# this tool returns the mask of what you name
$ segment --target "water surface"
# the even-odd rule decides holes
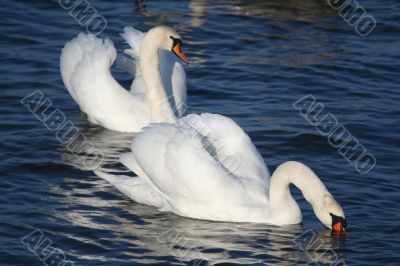
[[[64,43],[85,29],[56,1],[21,1],[2,1],[0,32],[1,84],[0,110],[1,122],[0,187],[0,265],[42,265],[46,254],[36,257],[27,247],[34,249],[34,238],[27,244],[21,238],[32,232],[43,233],[60,255],[45,262],[49,265],[57,265],[65,257],[71,265],[116,265],[202,263],[217,263],[268,265],[348,264],[353,265],[399,265],[399,218],[400,186],[398,177],[400,116],[398,87],[399,81],[399,18],[400,4],[396,1],[362,1],[362,5],[376,20],[377,26],[368,37],[361,37],[324,1],[315,0],[295,1],[90,1],[91,5],[107,20],[107,26],[100,36],[112,38],[120,54],[127,47],[118,35],[126,24],[145,31],[155,25],[164,24],[174,27],[184,38],[185,51],[192,64],[187,68],[189,112],[213,112],[229,116],[247,131],[272,172],[280,164],[289,160],[301,161],[313,168],[344,208],[349,223],[349,232],[345,237],[335,238],[321,225],[297,189],[292,189],[303,211],[303,225],[280,227],[256,224],[231,224],[187,219],[132,202],[108,184],[83,168],[80,157],[72,154],[58,140],[53,133],[21,104],[21,99],[38,89],[105,155],[104,167],[120,167],[113,163],[120,153],[128,149],[132,135],[117,133],[89,124],[64,87],[59,74],[59,55]],[[310,93],[368,150],[376,159],[376,166],[367,174],[361,174],[293,107],[293,103]],[[113,68],[114,76],[128,88],[132,78],[118,68]],[[310,236],[314,238],[311,246],[304,246]],[[36,247],[36,252],[47,252],[43,247]]]

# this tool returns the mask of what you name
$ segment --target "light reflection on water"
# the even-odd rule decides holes
[[[56,210],[51,214],[60,219],[70,222],[74,227],[81,228],[91,231],[102,231],[105,236],[100,241],[119,243],[144,251],[144,259],[137,258],[137,262],[145,263],[148,257],[159,257],[176,255],[176,259],[188,262],[196,259],[200,259],[215,263],[227,262],[248,264],[253,263],[260,263],[267,260],[269,265],[288,265],[308,263],[311,257],[324,264],[332,264],[340,258],[341,253],[334,253],[338,257],[320,254],[332,249],[337,250],[343,248],[343,241],[333,239],[329,230],[325,229],[314,229],[311,234],[298,239],[304,231],[301,225],[278,227],[268,225],[247,223],[241,224],[204,221],[185,218],[167,213],[161,213],[154,208],[134,203],[123,197],[113,200],[94,196],[98,193],[109,193],[113,189],[99,180],[81,181],[74,179],[65,179],[65,184],[72,183],[68,190],[57,187],[51,188],[51,193],[65,196],[58,202],[61,211]],[[90,238],[83,237],[78,240],[84,242],[90,242],[105,249],[109,248],[106,244],[102,244]],[[79,188],[79,182],[90,185],[87,189]],[[299,245],[309,246],[306,253]],[[86,210],[76,209],[76,206],[85,206]],[[315,237],[315,240],[305,238],[310,236]],[[92,259],[99,259],[96,254]],[[127,254],[134,256],[129,250]],[[285,258],[284,262],[279,258]],[[70,237],[67,232],[66,237]],[[73,210],[68,212],[64,210]]]
[[[336,262],[335,255],[322,253],[332,249],[340,261],[358,265],[397,265],[399,242],[398,234],[399,184],[397,180],[398,134],[399,130],[398,93],[399,46],[396,33],[400,28],[397,16],[400,6],[396,1],[362,1],[365,7],[380,23],[371,36],[361,38],[323,1],[315,0],[295,1],[245,1],[241,0],[135,1],[90,1],[107,20],[108,25],[102,36],[112,37],[119,54],[127,47],[118,35],[126,24],[145,31],[155,25],[166,24],[176,29],[184,38],[184,49],[192,63],[187,69],[189,111],[219,113],[231,117],[248,132],[272,172],[278,164],[291,160],[301,161],[312,167],[343,206],[349,223],[349,234],[338,240],[324,229],[297,190],[292,190],[303,211],[303,225],[280,227],[256,224],[231,224],[187,219],[132,202],[104,181],[95,176],[82,165],[86,145],[80,154],[72,154],[39,122],[19,104],[21,99],[35,90],[42,90],[104,156],[101,168],[127,171],[116,161],[120,154],[129,150],[132,135],[108,131],[89,124],[62,84],[59,71],[59,55],[64,43],[84,29],[54,1],[8,1],[3,4],[0,31],[2,41],[0,72],[3,76],[0,103],[2,152],[0,156],[1,187],[0,202],[0,265],[29,265],[42,263],[21,245],[20,238],[35,228],[44,230],[56,245],[77,265],[129,265],[142,263],[179,265],[180,261],[188,262],[200,256],[212,263],[232,263],[279,265],[310,264],[314,261],[328,265]],[[361,177],[292,107],[292,103],[311,93],[326,106],[377,159],[377,165],[370,174]],[[316,234],[317,244],[305,253],[294,241],[310,229]],[[172,237],[159,241],[160,236],[175,228],[187,242],[185,250]],[[131,85],[131,76],[114,67],[113,74],[127,88]]]
[[[93,167],[98,170],[107,170],[107,168],[112,168],[118,161],[121,154],[130,151],[131,142],[135,133],[125,133],[108,130],[101,128],[92,127],[79,131],[86,138],[78,138],[62,144],[59,149],[61,159],[67,164],[82,170],[94,170]]]

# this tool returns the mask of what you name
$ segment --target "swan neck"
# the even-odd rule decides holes
[[[151,114],[151,122],[168,122],[172,123],[176,122],[176,118],[172,108],[171,107],[160,73],[159,56],[159,48],[157,40],[154,35],[148,33],[143,40],[140,52],[140,66],[143,78],[146,88],[146,99],[149,105]]]
[[[326,193],[330,194],[323,183],[311,169],[302,163],[291,161],[292,162],[287,162],[279,166],[271,177],[269,198],[270,200],[271,208],[285,209],[289,209],[288,207],[296,208],[294,205],[298,206],[291,194],[289,186],[292,184],[296,186],[302,193],[305,199],[312,205],[314,210],[320,204],[320,200]]]

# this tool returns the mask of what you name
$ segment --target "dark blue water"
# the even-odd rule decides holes
[[[322,226],[298,191],[293,189],[303,211],[304,221],[302,225],[279,228],[267,225],[214,223],[183,218],[132,202],[104,181],[81,167],[80,154],[71,154],[49,129],[21,104],[21,99],[38,89],[105,155],[105,164],[112,165],[119,153],[128,149],[131,135],[112,132],[89,124],[63,86],[59,71],[59,55],[64,43],[85,29],[56,1],[20,1],[1,1],[0,44],[0,86],[1,147],[0,162],[0,265],[118,265],[203,263],[286,265],[305,264],[336,265],[400,265],[400,231],[399,137],[400,125],[399,66],[400,52],[399,1],[359,1],[368,14],[376,20],[376,26],[368,36],[362,37],[356,32],[362,25],[350,26],[325,0],[281,1],[88,1],[108,23],[101,35],[112,38],[120,54],[126,46],[118,35],[126,24],[142,30],[161,24],[172,26],[183,36],[186,53],[192,63],[187,69],[190,112],[213,112],[229,116],[247,131],[262,154],[271,171],[287,160],[300,160],[313,168],[344,208],[349,224],[348,235],[336,238]],[[323,106],[324,114],[331,113],[349,133],[376,161],[375,167],[370,160],[365,166],[371,168],[367,174],[361,174],[354,160],[347,161],[338,148],[331,145],[329,137],[320,133],[292,104],[309,94]],[[132,78],[120,69],[113,68],[115,77],[128,88]],[[65,4],[75,1],[59,1]]]

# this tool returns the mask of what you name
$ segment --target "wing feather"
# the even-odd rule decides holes
[[[240,206],[245,206],[265,201],[267,193],[267,183],[265,177],[260,175],[254,176],[256,174],[265,174],[267,171],[262,159],[258,158],[259,154],[254,153],[252,145],[242,147],[246,151],[239,155],[240,160],[247,152],[252,158],[241,162],[240,169],[233,173],[221,163],[221,152],[210,152],[204,141],[204,136],[187,124],[152,124],[134,137],[132,145],[132,152],[137,162],[154,185],[163,195],[170,205],[173,212],[189,217],[200,218],[213,219],[218,219],[223,212],[225,217],[235,217],[234,212]],[[238,127],[232,133],[241,133],[241,136],[228,136],[248,145],[247,141],[251,142],[246,134],[237,131],[239,127],[232,120],[222,120],[226,122],[220,126],[227,126],[227,124]],[[224,119],[219,117],[207,116],[202,117],[193,115],[201,120],[206,119],[205,124],[211,123],[210,119]],[[236,174],[247,171],[251,171],[249,175],[239,176]],[[232,144],[230,139],[222,144]],[[213,124],[210,129],[215,129],[217,134],[219,133]],[[249,169],[255,166],[260,169]],[[255,159],[256,163],[251,160]]]

